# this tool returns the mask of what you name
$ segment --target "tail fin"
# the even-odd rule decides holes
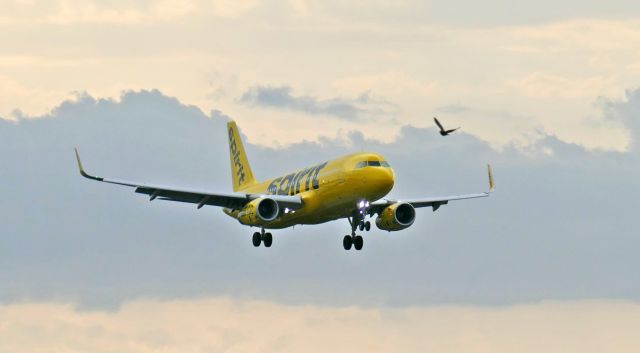
[[[230,162],[232,178],[233,191],[235,192],[240,190],[255,183],[255,180],[246,155],[235,121],[231,121],[227,124],[230,158]]]

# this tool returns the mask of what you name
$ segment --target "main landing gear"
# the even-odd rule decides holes
[[[361,250],[363,246],[363,237],[359,235],[356,235],[356,229],[369,231],[371,227],[370,222],[365,220],[367,213],[368,202],[361,201],[358,205],[358,209],[353,212],[352,217],[348,217],[349,222],[351,226],[351,235],[345,235],[343,239],[343,248],[346,250],[350,250],[352,247],[356,250]]]
[[[263,243],[265,247],[271,247],[273,241],[272,234],[267,232],[266,234],[264,228],[259,232],[254,232],[252,238],[252,242],[254,246],[255,247],[259,247],[261,243]]]
[[[355,250],[361,250],[363,246],[363,237],[359,235],[346,235],[343,239],[343,246],[345,250],[350,250],[352,246],[353,246]]]

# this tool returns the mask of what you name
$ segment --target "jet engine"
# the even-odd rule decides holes
[[[405,229],[412,225],[415,219],[415,209],[410,203],[395,203],[385,208],[378,216],[376,220],[376,225],[379,229],[389,231],[397,231]]]
[[[279,213],[279,206],[275,200],[268,198],[258,198],[246,204],[242,210],[238,213],[238,219],[242,224],[256,226],[263,225],[276,219]]]

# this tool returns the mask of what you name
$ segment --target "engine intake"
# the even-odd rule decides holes
[[[238,213],[238,220],[243,224],[257,226],[273,221],[278,217],[279,209],[277,202],[269,198],[258,198],[246,204],[244,208]]]
[[[376,220],[376,225],[379,229],[389,231],[397,231],[405,229],[412,225],[415,219],[415,209],[410,203],[395,203],[385,208],[379,215]]]
[[[272,199],[268,198],[262,198],[264,199],[259,199],[257,207],[257,214],[260,219],[264,221],[271,221],[275,219],[278,215],[279,211],[279,207],[276,201]]]

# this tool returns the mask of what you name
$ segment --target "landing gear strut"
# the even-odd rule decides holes
[[[361,231],[365,230],[369,231],[371,227],[370,221],[365,221],[365,218],[368,213],[367,206],[368,208],[368,202],[361,201],[358,205],[358,208],[353,212],[352,217],[348,217],[351,227],[351,235],[346,235],[343,239],[343,248],[346,250],[350,250],[352,246],[356,250],[361,250],[363,246],[363,237],[355,234],[357,229]]]
[[[263,229],[262,227],[261,232],[254,232],[252,238],[252,242],[254,246],[255,247],[259,247],[261,243],[263,243],[265,247],[271,247],[273,240],[272,234],[268,232],[265,233],[264,227]]]

